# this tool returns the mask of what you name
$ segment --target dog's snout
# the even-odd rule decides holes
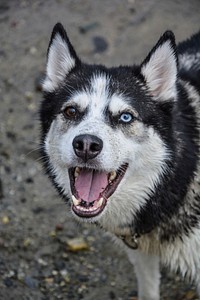
[[[73,146],[75,154],[79,157],[83,159],[85,162],[96,157],[101,151],[103,147],[103,141],[99,138],[93,135],[85,134],[84,135],[80,135],[74,138],[73,142]]]

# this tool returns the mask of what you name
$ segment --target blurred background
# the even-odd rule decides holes
[[[52,0],[47,1],[37,0],[0,0],[0,300],[35,300],[64,299],[105,300],[110,299],[133,300],[137,299],[137,290],[134,272],[124,253],[119,250],[105,233],[96,228],[76,224],[68,213],[66,205],[60,200],[43,172],[40,162],[39,145],[39,131],[38,111],[42,97],[40,80],[44,74],[47,48],[53,26],[58,20],[65,26],[71,41],[80,57],[88,63],[101,63],[107,66],[138,63],[143,60],[165,30],[170,29],[174,31],[178,43],[200,29],[200,0],[163,1],[155,0]],[[161,291],[161,299],[168,300],[197,299],[193,287],[175,275],[163,269]]]

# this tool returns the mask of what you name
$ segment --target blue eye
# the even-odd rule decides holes
[[[121,114],[119,118],[119,122],[120,121],[124,123],[130,123],[133,119],[133,115],[131,113],[125,112]]]

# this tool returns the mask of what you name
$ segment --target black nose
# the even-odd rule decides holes
[[[84,135],[80,135],[74,138],[72,145],[73,144],[74,151],[76,155],[84,160],[84,162],[86,162],[90,159],[92,159],[96,157],[101,151],[103,147],[103,141],[99,138],[93,135],[85,134]]]

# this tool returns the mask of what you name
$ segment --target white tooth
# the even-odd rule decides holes
[[[74,205],[77,206],[80,204],[81,200],[76,199],[76,198],[73,194],[72,196],[72,200]]]
[[[109,177],[109,182],[111,182],[116,178],[117,174],[115,171],[111,171],[113,172],[110,172]]]
[[[79,167],[77,167],[75,168],[74,177],[77,178],[79,176],[80,172],[81,171]]]
[[[101,198],[97,201],[96,207],[98,208],[102,206],[104,199],[103,197]]]

